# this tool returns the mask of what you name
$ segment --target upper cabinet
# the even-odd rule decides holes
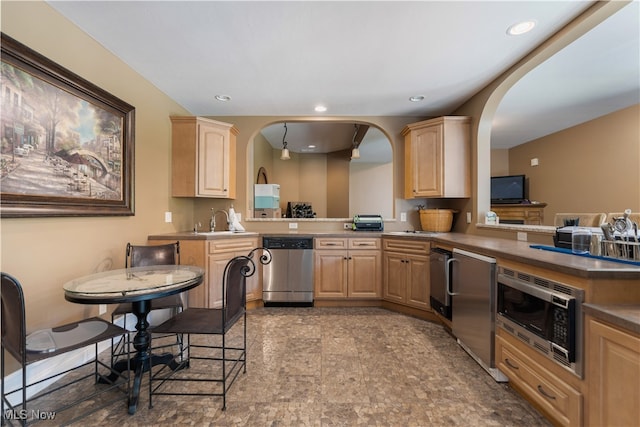
[[[236,156],[236,136],[239,130],[230,124],[199,117],[180,117],[172,116],[171,120],[172,124],[172,196],[177,197],[192,197],[235,198],[236,194],[235,160]]]
[[[405,199],[430,197],[437,198],[458,198],[471,197],[470,172],[470,117],[456,116],[446,116],[407,125],[401,133],[405,138]]]

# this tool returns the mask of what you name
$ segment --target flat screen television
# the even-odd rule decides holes
[[[491,177],[491,204],[512,204],[521,203],[526,199],[525,190],[525,175],[512,175],[508,176],[499,176]]]

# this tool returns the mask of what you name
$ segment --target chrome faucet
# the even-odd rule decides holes
[[[227,211],[222,209],[219,210],[215,210],[215,208],[211,208],[212,214],[210,221],[210,230],[211,232],[215,231],[216,223],[216,215],[219,213],[224,213],[226,217],[227,223],[227,229],[229,229],[230,231],[231,223],[229,217],[229,215]]]

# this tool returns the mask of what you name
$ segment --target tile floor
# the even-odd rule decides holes
[[[154,409],[148,409],[148,387],[143,387],[136,415],[127,415],[125,402],[99,411],[80,421],[77,425],[110,426],[194,425],[199,426],[350,426],[355,425],[378,426],[546,426],[550,425],[539,413],[507,385],[497,383],[472,360],[440,325],[377,308],[265,308],[250,311],[248,317],[248,352],[247,373],[240,375],[228,394],[226,411],[221,411],[221,398],[154,396]],[[64,421],[63,413],[56,421],[56,425]]]

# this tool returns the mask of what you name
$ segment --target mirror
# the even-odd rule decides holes
[[[529,182],[529,199],[546,203],[543,225],[553,225],[555,212],[620,212],[627,208],[639,209],[639,202],[633,187],[638,175],[632,175],[623,180],[617,180],[611,170],[604,166],[613,146],[633,158],[638,159],[637,131],[639,124],[637,114],[630,110],[640,102],[640,34],[638,18],[640,8],[637,1],[622,8],[528,73],[510,88],[501,101],[495,113],[491,133],[491,171],[493,176],[502,175],[525,174]],[[617,169],[637,171],[637,165],[623,158],[616,162]],[[579,194],[597,194],[599,197],[578,197]],[[609,184],[615,180],[621,188],[614,188]],[[584,124],[595,119],[595,124]],[[624,128],[630,129],[623,135]]]
[[[315,218],[351,218],[357,214],[379,214],[386,218],[393,218],[393,156],[391,143],[380,129],[367,123],[316,121],[293,121],[276,123],[263,128],[253,141],[253,183],[264,183],[263,175],[257,173],[262,168],[266,169],[267,184],[280,184],[279,200],[260,200],[258,208],[254,208],[254,217],[278,217],[272,209],[280,209],[282,218],[287,217],[287,210],[290,201],[295,212],[296,203],[310,205],[312,209],[299,209],[297,216],[310,211],[315,213]],[[289,160],[281,160],[284,142],[289,153]],[[359,158],[353,158],[353,147],[359,150]],[[279,208],[263,207],[272,205]]]

